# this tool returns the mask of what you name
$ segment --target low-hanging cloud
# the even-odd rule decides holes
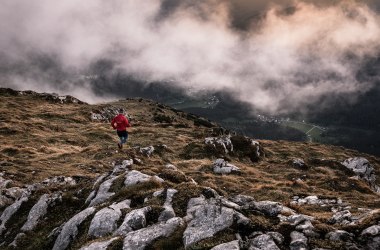
[[[32,1],[2,0],[0,11],[0,84],[6,86],[72,94],[86,101],[100,101],[111,97],[95,95],[92,90],[91,81],[78,77],[87,73],[92,64],[105,59],[113,62],[113,72],[123,72],[145,82],[166,82],[194,93],[205,91],[228,91],[239,100],[249,103],[256,109],[274,113],[298,111],[311,104],[326,105],[330,97],[343,96],[352,99],[373,88],[376,81],[372,79],[359,80],[357,75],[369,58],[380,56],[380,18],[378,13],[367,5],[353,1],[339,1],[335,4],[314,4],[310,1],[286,1],[286,6],[274,0],[255,9],[261,11],[261,17],[250,19],[250,24],[243,29],[235,26],[237,11],[234,1],[200,1],[120,0],[106,1],[98,0],[78,1],[72,0],[60,1],[38,0]]]

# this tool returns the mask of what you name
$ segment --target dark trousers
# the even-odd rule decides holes
[[[128,138],[128,133],[125,129],[124,131],[117,131],[117,133],[120,139],[120,142],[121,144],[125,144]]]

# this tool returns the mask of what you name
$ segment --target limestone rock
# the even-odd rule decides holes
[[[43,185],[48,185],[46,186],[55,185],[59,185],[64,186],[69,185],[73,186],[77,184],[77,182],[71,177],[60,176],[56,176],[51,178],[46,179],[43,181],[42,182]]]
[[[208,238],[213,236],[217,233],[229,227],[233,224],[234,220],[234,216],[236,212],[233,209],[224,207],[219,205],[220,201],[214,198],[207,200],[203,197],[193,198],[189,201],[187,209],[187,215],[184,219],[188,222],[187,227],[183,235],[183,238],[185,247],[188,247],[197,242],[203,239]]]
[[[375,225],[366,229],[361,233],[361,237],[365,240],[367,249],[379,249],[380,247],[380,225]]]
[[[271,216],[275,216],[281,213],[283,209],[283,207],[280,203],[271,201],[261,201],[257,202],[253,202],[254,206],[253,205],[253,209],[261,212],[267,215]]]
[[[226,135],[228,136],[212,137],[205,138],[205,144],[207,145],[211,145],[217,152],[227,154],[231,152],[233,152],[233,145],[231,141],[230,136]]]
[[[127,170],[127,169],[133,165],[133,160],[131,159],[132,160],[127,160],[121,161],[123,162],[119,165],[114,166],[114,168],[112,174],[112,175],[116,175]]]
[[[0,236],[3,234],[6,229],[6,227],[5,226],[8,221],[19,209],[24,202],[28,201],[28,197],[22,197],[22,198],[18,200],[11,205],[6,208],[3,212],[0,217]]]
[[[231,201],[241,206],[247,205],[252,202],[256,202],[255,201],[254,197],[238,194],[240,195],[237,195],[231,198]]]
[[[333,241],[345,241],[343,242],[351,241],[353,239],[354,235],[343,230],[338,230],[331,232],[327,234],[326,234],[325,238],[330,240]]]
[[[342,211],[336,212],[329,220],[330,223],[335,224],[347,225],[348,224],[352,221],[352,215],[350,211],[348,210],[344,210]]]
[[[109,240],[105,241],[95,242],[87,246],[80,248],[80,250],[107,250],[108,246],[116,240],[120,238],[116,237],[114,237]]]
[[[374,169],[366,158],[360,157],[356,157],[354,158],[350,158],[344,161],[342,164],[349,169],[350,169],[360,178],[366,181],[375,192],[380,192],[380,187],[376,185],[376,177]]]
[[[294,159],[292,162],[292,165],[298,168],[301,168],[302,169],[306,167],[306,165],[303,159],[297,158],[298,159]]]
[[[166,196],[166,200],[163,207],[164,207],[164,210],[160,215],[158,219],[159,222],[166,221],[174,217],[175,217],[175,213],[173,207],[172,208],[172,203],[173,197],[178,191],[174,189],[168,189],[167,192]]]
[[[129,200],[125,200],[125,201],[115,204],[112,205],[108,207],[104,208],[97,212],[92,220],[88,231],[88,235],[91,236],[96,237],[100,237],[104,236],[113,232],[117,229],[117,223],[120,218],[122,214],[121,209],[130,208],[130,205],[131,201]]]
[[[92,199],[89,205],[89,207],[97,205],[102,203],[106,201],[116,193],[110,192],[108,192],[114,181],[117,177],[115,176],[105,181],[100,185],[95,197],[95,198]]]
[[[233,241],[226,243],[218,245],[212,248],[211,250],[240,250],[239,242],[240,241],[236,240],[234,241]]]
[[[291,236],[291,240],[290,247],[291,250],[304,250],[308,249],[308,240],[305,236],[305,235],[296,231],[293,231],[290,236]]]
[[[127,214],[126,215],[122,224],[113,234],[113,235],[118,236],[126,236],[129,232],[143,228],[146,226],[146,216],[149,211],[151,211],[151,207],[143,207],[145,208],[137,209],[132,211]]]
[[[56,194],[50,195],[46,194],[42,195],[39,200],[31,209],[28,215],[27,221],[25,223],[22,227],[21,230],[25,232],[33,230],[41,219],[47,212],[48,206],[52,203],[62,198],[61,194]]]
[[[123,249],[126,250],[132,249],[135,250],[142,250],[144,249],[155,240],[162,237],[168,237],[174,233],[177,228],[183,225],[183,221],[180,217],[176,217],[164,222],[158,223],[152,226],[128,233],[125,238],[123,244]]]
[[[67,248],[73,239],[77,236],[78,232],[78,227],[84,220],[95,212],[95,208],[94,207],[90,207],[73,216],[69,221],[68,221],[64,224],[60,233],[57,238],[53,247],[53,250],[63,250]]]
[[[213,169],[214,173],[221,174],[227,174],[236,173],[240,172],[240,169],[237,167],[231,164],[230,164],[223,159],[217,159],[213,164]]]
[[[276,244],[271,236],[267,234],[262,234],[258,236],[251,240],[249,247],[249,250],[280,250],[280,249]]]
[[[128,172],[125,179],[124,184],[126,187],[131,186],[140,183],[149,181],[151,178],[151,176],[142,173],[136,170],[131,170],[133,171]]]
[[[17,242],[21,239],[27,235],[24,233],[20,233],[18,234],[17,234],[15,238],[8,246],[13,248],[17,248],[18,246],[17,247]]]
[[[231,137],[231,141],[234,146],[234,153],[240,156],[241,157],[249,157],[252,162],[256,162],[260,160],[261,158],[265,156],[264,150],[263,148],[258,141],[253,140],[247,137],[243,136],[236,135]]]
[[[150,157],[153,153],[155,149],[153,146],[148,146],[150,147],[140,148],[139,151],[140,153],[148,157]]]
[[[175,170],[173,171],[178,171],[177,167],[172,164],[166,164],[165,167],[166,169]]]

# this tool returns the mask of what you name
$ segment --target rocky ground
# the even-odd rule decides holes
[[[380,158],[343,148],[309,143],[254,140],[228,131],[207,120],[148,100],[132,99],[97,105],[89,105],[71,97],[0,89],[0,249],[9,249],[380,249],[380,210],[379,181],[376,174],[380,172]],[[127,148],[117,150],[117,139],[108,122],[119,107],[126,108],[133,126]]]

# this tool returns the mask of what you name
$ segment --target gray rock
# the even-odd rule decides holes
[[[92,199],[89,205],[89,207],[91,207],[102,203],[106,201],[116,193],[110,192],[108,192],[114,181],[115,179],[116,181],[117,176],[115,176],[105,181],[100,185],[95,197],[95,198]]]
[[[240,241],[236,240],[234,241],[233,241],[226,243],[218,245],[212,248],[211,250],[240,250],[239,242]]]
[[[116,175],[127,170],[129,170],[127,169],[133,165],[133,160],[131,159],[129,160],[124,160],[121,165],[116,165],[113,170],[112,175]]]
[[[277,232],[268,232],[267,235],[271,236],[273,240],[274,240],[277,245],[279,245],[283,244],[284,240],[285,240],[283,235]]]
[[[175,213],[173,207],[172,208],[172,203],[173,197],[178,191],[174,189],[168,189],[167,192],[166,196],[166,200],[163,207],[164,207],[164,210],[160,215],[158,219],[159,222],[167,221],[168,220],[175,217]]]
[[[175,170],[173,171],[178,171],[177,167],[172,164],[166,164],[165,167],[166,169]]]
[[[153,154],[154,150],[155,150],[153,146],[148,146],[150,147],[141,148],[139,149],[140,153],[148,157],[149,157]]]
[[[349,169],[350,169],[360,178],[366,181],[375,192],[380,192],[380,187],[376,185],[376,177],[375,172],[373,166],[371,166],[369,162],[366,158],[360,157],[356,157],[354,158],[350,158],[344,161],[342,164]]]
[[[291,240],[290,247],[291,250],[304,250],[308,249],[308,240],[305,236],[305,235],[296,231],[293,231],[290,236],[291,236]]]
[[[352,215],[349,210],[345,210],[337,212],[329,219],[329,221],[330,223],[335,224],[347,225],[348,224],[352,221]]]
[[[46,179],[43,181],[42,182],[43,185],[47,185],[48,186],[53,185],[70,186],[68,185],[73,186],[77,184],[77,182],[71,177],[60,176],[56,176],[51,178]]]
[[[2,177],[3,175],[3,173],[0,177],[0,189],[4,189],[8,187],[12,182],[11,180],[7,180]]]
[[[229,152],[233,152],[233,145],[232,143],[229,135],[223,135],[225,136],[215,137],[211,137],[205,138],[205,144],[211,145],[216,149],[221,152],[228,154]]]
[[[104,208],[97,212],[92,220],[89,228],[88,233],[89,236],[98,237],[102,237],[113,232],[117,229],[117,223],[120,218],[122,214],[121,209],[130,208],[130,205],[131,201],[129,200],[125,200],[125,201],[112,205],[108,207]]]
[[[183,225],[183,221],[180,217],[176,217],[164,222],[158,223],[152,226],[128,233],[125,238],[123,244],[123,250],[142,250],[144,249],[155,240],[162,237],[168,237],[174,233],[176,229]]]
[[[271,236],[266,234],[262,234],[256,237],[252,240],[251,241],[248,249],[251,250],[280,250],[280,249],[276,244]]]
[[[243,206],[253,202],[255,202],[255,201],[254,197],[249,196],[245,195],[239,195],[241,194],[237,195],[231,198],[231,201],[241,206]]]
[[[124,185],[128,187],[129,186],[135,185],[139,183],[150,181],[152,177],[146,174],[144,174],[136,170],[131,170],[133,171],[128,172],[125,179],[124,184]]]
[[[326,234],[325,238],[330,240],[333,241],[345,241],[343,242],[351,241],[353,239],[354,235],[343,230],[338,230],[331,232],[327,234]]]
[[[290,223],[291,223],[291,225],[295,226],[306,221],[313,221],[314,219],[314,217],[309,216],[301,214],[295,214],[297,215],[292,215],[287,218],[286,221]]]
[[[305,160],[303,160],[299,158],[295,159],[294,159],[292,163],[293,165],[294,166],[300,168],[304,168],[306,165],[304,161]]]
[[[369,227],[362,231],[361,236],[367,237],[371,237],[378,236],[380,235],[380,225],[374,225],[370,227]]]
[[[16,248],[19,246],[17,246],[17,242],[22,238],[26,236],[25,233],[19,233],[19,235],[18,233],[12,243],[11,243],[7,246],[11,247]]]
[[[106,173],[104,174],[103,174],[97,178],[97,179],[93,185],[93,189],[94,189],[106,179],[106,178],[110,175]]]
[[[201,240],[206,238],[213,237],[216,233],[225,229],[229,227],[233,224],[234,220],[234,216],[236,213],[233,209],[220,206],[220,200],[212,198],[208,200],[204,199],[204,197],[197,198],[193,198],[189,201],[187,209],[187,215],[184,219],[188,222],[187,227],[183,235],[183,238],[185,247],[188,247],[197,242]]]
[[[237,167],[231,164],[230,164],[223,159],[217,159],[213,164],[213,169],[214,173],[221,174],[227,174],[236,173],[240,172],[240,169]]]
[[[280,203],[271,201],[261,201],[257,202],[253,202],[253,209],[261,212],[267,215],[271,216],[275,216],[281,213],[283,209],[283,207]]]
[[[118,237],[114,237],[109,240],[105,241],[95,242],[87,246],[80,248],[80,250],[107,250],[108,246],[112,244],[111,243],[115,242],[114,241],[119,239]]]
[[[45,194],[41,196],[39,200],[31,209],[28,215],[28,216],[27,220],[23,226],[22,225],[21,231],[25,231],[24,232],[33,230],[41,219],[47,212],[48,206],[52,203],[58,200],[62,199],[62,195],[57,193],[52,195]]]
[[[64,224],[60,233],[57,238],[53,247],[53,250],[62,250],[67,248],[73,239],[77,236],[78,232],[78,227],[84,220],[95,212],[95,208],[94,207],[90,207],[73,216],[69,221],[68,221]]]
[[[151,207],[143,207],[145,208],[137,209],[132,211],[127,214],[126,215],[122,224],[113,234],[115,236],[126,236],[129,232],[140,229],[146,226],[146,216],[149,211],[151,211]]]
[[[28,201],[28,197],[22,197],[22,198],[18,200],[11,205],[6,208],[1,215],[0,220],[0,236],[3,234],[6,229],[6,227],[5,226],[8,221],[19,209],[24,202]]]

